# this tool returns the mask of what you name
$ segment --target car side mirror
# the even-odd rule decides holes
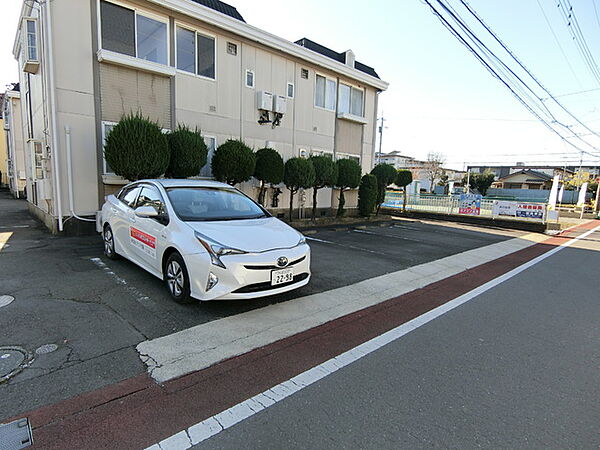
[[[157,218],[159,215],[158,211],[155,208],[151,206],[142,206],[136,209],[135,210],[135,215],[141,218]]]

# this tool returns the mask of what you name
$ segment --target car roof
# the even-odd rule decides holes
[[[211,180],[201,179],[150,179],[148,180],[140,180],[140,182],[151,182],[162,185],[164,188],[181,187],[217,187],[233,189],[231,185],[224,183]]]

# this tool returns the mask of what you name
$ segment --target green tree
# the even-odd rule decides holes
[[[156,178],[162,176],[168,168],[170,155],[167,138],[157,123],[153,122],[137,113],[123,117],[107,136],[104,148],[104,157],[109,166],[113,169],[114,173],[131,181],[150,178]]]
[[[395,184],[398,186],[403,188],[403,212],[406,212],[407,194],[406,190],[408,185],[412,183],[413,179],[412,172],[409,170],[398,170],[396,179]]]
[[[226,182],[227,184],[234,185],[249,180],[254,173],[256,163],[254,154],[250,148],[240,140],[228,140],[219,146],[215,152],[212,159],[212,172],[214,177],[219,181]]]
[[[360,215],[364,217],[369,217],[372,213],[378,201],[379,185],[377,177],[372,174],[367,174],[362,177],[359,187],[358,200],[358,206]]]
[[[283,182],[284,168],[284,163],[280,154],[275,150],[271,148],[261,148],[256,153],[256,164],[254,172],[254,177],[260,181],[260,185],[259,192],[258,201],[263,207],[265,203],[266,183],[277,184]]]
[[[299,189],[303,188],[305,189],[313,186],[315,175],[315,170],[312,163],[313,162],[308,159],[296,157],[286,161],[284,168],[284,183],[290,192],[289,219],[292,220],[293,202],[294,194],[298,192]]]
[[[166,172],[167,176],[174,178],[186,178],[199,175],[200,171],[207,161],[208,150],[204,140],[200,132],[196,129],[192,131],[186,125],[179,125],[177,129],[167,135],[170,152],[170,162]]]
[[[466,184],[467,177],[469,180],[469,187],[473,190],[475,190],[483,196],[485,196],[489,188],[495,180],[495,176],[493,172],[487,170],[480,174],[470,174],[469,178],[468,176],[463,177],[463,184],[467,185]]]
[[[337,215],[338,217],[343,216],[345,203],[344,190],[351,189],[358,187],[361,179],[361,168],[358,162],[353,159],[340,159],[335,162],[338,168],[338,177],[335,185],[340,189],[340,194]]]
[[[312,220],[316,221],[317,198],[318,190],[326,187],[330,187],[334,186],[337,180],[338,168],[333,159],[327,156],[313,156],[309,158],[313,165],[315,173],[315,177],[313,185],[313,195],[312,216]]]
[[[397,176],[397,172],[393,165],[389,164],[382,163],[377,165],[372,169],[371,174],[377,178],[377,186],[378,188],[376,201],[377,207],[377,215],[379,212],[381,205],[384,201],[387,188],[389,185],[395,182]]]

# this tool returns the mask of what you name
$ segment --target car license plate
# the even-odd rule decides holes
[[[271,273],[271,285],[274,286],[281,284],[286,283],[293,281],[294,276],[292,267],[288,269],[274,270]]]

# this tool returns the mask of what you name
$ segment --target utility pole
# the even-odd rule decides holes
[[[379,164],[381,163],[382,143],[383,130],[384,126],[384,121],[386,121],[386,120],[383,116],[379,119],[381,122],[379,126],[379,150],[377,162]]]

